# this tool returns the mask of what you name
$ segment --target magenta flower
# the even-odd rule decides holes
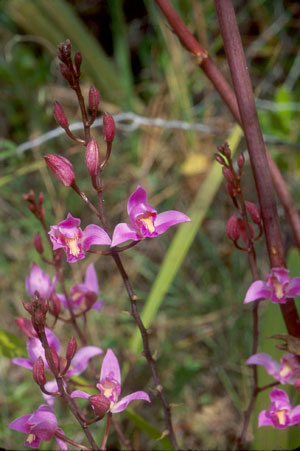
[[[34,263],[29,274],[26,278],[26,289],[29,295],[32,296],[35,294],[36,290],[41,297],[45,299],[50,298],[53,292],[55,291],[57,279],[56,276],[53,277],[52,284],[49,277],[36,263]]]
[[[300,422],[300,404],[294,408],[292,408],[290,403],[289,398],[286,392],[282,390],[274,388],[270,394],[271,404],[268,410],[264,410],[259,414],[258,427],[267,426],[271,426],[275,428],[285,428],[296,424]]]
[[[34,413],[25,415],[17,418],[10,423],[8,427],[14,430],[28,434],[28,436],[24,444],[33,448],[39,448],[41,441],[49,442],[55,434],[57,432],[64,434],[63,430],[58,427],[57,420],[53,409],[47,405],[40,405],[38,409]],[[65,451],[68,449],[65,441],[55,436],[57,444],[60,451]]]
[[[295,296],[300,294],[300,276],[290,280],[289,274],[289,270],[283,268],[272,268],[270,273],[266,276],[266,282],[259,280],[252,283],[249,288],[244,299],[244,303],[248,303],[256,300],[262,298],[270,299],[274,303],[279,303],[283,304],[287,302],[288,298],[292,298]]]
[[[266,369],[268,373],[276,379],[282,384],[288,383],[293,385],[300,376],[300,361],[298,357],[293,354],[285,354],[282,356],[280,365],[277,361],[273,360],[271,356],[265,353],[258,353],[251,356],[246,362],[246,364],[263,365]]]
[[[90,264],[87,269],[85,276],[84,283],[73,286],[71,289],[72,296],[69,299],[74,311],[84,309],[87,307],[87,295],[89,294],[96,297],[99,293],[99,288],[97,276],[95,269],[94,264]],[[93,303],[92,308],[98,311],[102,308],[102,300],[99,300]],[[58,296],[65,308],[68,308],[66,297],[62,294],[58,294]]]
[[[111,240],[107,233],[99,226],[92,224],[88,225],[84,231],[79,227],[81,222],[80,219],[72,217],[72,216],[69,212],[66,219],[58,224],[50,227],[49,235],[53,245],[53,249],[56,250],[60,248],[63,248],[67,255],[67,261],[71,263],[76,262],[76,261],[85,257],[84,251],[88,250],[90,246],[95,244],[102,245],[111,245]]]
[[[128,240],[138,241],[148,237],[154,237],[165,232],[170,227],[176,224],[184,222],[191,221],[189,217],[182,213],[177,211],[171,210],[158,214],[156,210],[147,203],[147,193],[139,184],[136,190],[128,199],[127,209],[131,224],[123,223],[118,224],[115,228],[113,235],[111,246],[116,246]]]
[[[98,382],[97,387],[100,391],[101,395],[104,395],[110,402],[110,406],[108,403],[108,411],[115,413],[123,411],[133,400],[143,400],[150,402],[148,394],[143,391],[138,391],[126,396],[119,401],[118,401],[121,391],[121,379],[119,363],[115,355],[111,349],[108,349],[102,363],[99,384]],[[86,399],[93,398],[98,395],[93,395],[93,397],[89,394],[80,390],[75,390],[71,395],[72,398],[84,398]]]

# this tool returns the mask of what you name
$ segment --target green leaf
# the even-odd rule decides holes
[[[293,115],[293,111],[288,110],[288,108],[285,108],[280,111],[276,112],[281,126],[284,132],[287,133],[291,130]],[[292,94],[288,87],[284,85],[282,85],[276,89],[274,100],[279,107],[281,103],[286,103],[293,102],[293,99]]]
[[[131,408],[127,408],[125,412],[132,421],[139,429],[147,434],[151,439],[159,441],[158,444],[158,448],[164,450],[168,451],[173,449],[170,439],[166,436],[162,438],[162,434],[159,429],[155,427],[150,423],[134,412]]]
[[[3,329],[0,329],[0,355],[10,358],[22,356],[26,355],[26,349],[25,342],[18,337],[8,332]]]

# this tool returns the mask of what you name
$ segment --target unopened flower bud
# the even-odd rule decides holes
[[[55,101],[53,105],[53,114],[55,119],[60,126],[64,129],[68,128],[69,127],[69,123],[63,109],[62,105],[57,101]]]
[[[261,216],[259,208],[254,203],[247,201],[244,203],[246,204],[246,208],[251,217],[253,222],[256,224],[260,224],[261,222]]]
[[[33,377],[35,381],[38,385],[44,386],[45,385],[47,381],[45,376],[44,367],[44,363],[42,358],[41,356],[34,362],[33,369]]]
[[[87,308],[93,307],[91,306],[96,302],[97,298],[98,297],[96,293],[93,292],[89,292],[85,294],[85,304]]]
[[[113,141],[115,134],[115,123],[113,117],[108,113],[104,113],[103,118],[103,129],[104,137],[105,141],[109,143]]]
[[[231,183],[235,181],[235,179],[234,175],[231,170],[227,167],[223,167],[222,169],[223,175],[226,179],[227,181]]]
[[[57,178],[64,186],[69,187],[75,182],[75,175],[73,167],[70,161],[64,157],[57,155],[53,154],[49,154],[44,157],[48,167]]]
[[[232,215],[227,222],[226,229],[226,233],[230,240],[231,239],[233,241],[237,241],[240,236],[239,226],[238,219],[235,215]]]
[[[54,292],[51,297],[52,305],[52,313],[56,318],[59,314],[61,309],[61,303],[59,298]]]
[[[58,49],[57,54],[59,59],[64,62],[65,61],[71,57],[71,43],[69,39],[67,39],[67,40],[59,44],[57,48]]]
[[[95,177],[98,173],[100,164],[100,153],[98,145],[95,139],[93,137],[88,143],[86,150],[85,157],[85,163],[89,173],[91,177]]]
[[[244,155],[241,153],[238,158],[238,166],[240,170],[243,168],[245,161]]]
[[[64,64],[60,64],[60,71],[62,75],[67,81],[70,85],[71,86],[73,86],[74,80],[73,81],[73,76],[71,70]]]
[[[227,142],[223,143],[222,145],[218,146],[217,147],[218,151],[220,152],[228,158],[232,157],[231,156],[231,151]]]
[[[58,372],[60,371],[60,360],[58,355],[56,351],[53,347],[50,347],[51,354],[54,365]],[[51,363],[48,358],[47,355],[48,354],[45,354],[46,358],[47,361],[50,368],[51,368]]]
[[[30,302],[26,301],[23,301],[23,305],[26,311],[28,311],[32,316],[33,310],[33,308]]]
[[[230,197],[234,198],[235,196],[236,198],[236,191],[233,187],[231,183],[227,182],[226,185],[226,190]]]
[[[77,344],[76,339],[72,336],[69,341],[68,344],[66,352],[66,359],[67,361],[71,361],[73,358],[77,350]]]
[[[100,95],[98,90],[93,86],[91,86],[89,92],[89,109],[90,109],[92,113],[96,113],[99,105],[100,99]]]
[[[216,153],[214,156],[215,156],[215,160],[220,164],[222,165],[226,165],[226,163],[223,157],[220,155]]]
[[[80,52],[77,52],[75,55],[74,60],[76,72],[78,77],[80,76],[80,69],[82,61],[82,57]]]
[[[242,240],[243,240],[245,244],[248,244],[250,238],[251,239],[254,237],[254,231],[252,225],[248,223],[248,232],[247,230],[245,221],[241,218],[238,219],[238,220],[240,236]],[[250,237],[248,236],[250,235]],[[249,232],[249,235],[248,234]]]
[[[39,254],[43,254],[44,250],[41,236],[39,232],[37,232],[34,237],[33,243],[36,250]]]
[[[22,317],[18,317],[14,319],[19,328],[24,332],[27,337],[31,338],[33,337],[37,337],[37,334],[32,325],[31,321],[28,319]]]
[[[110,406],[110,400],[102,394],[96,394],[89,397],[89,401],[96,415],[100,416],[101,418],[104,417]]]

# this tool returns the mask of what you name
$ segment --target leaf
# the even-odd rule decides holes
[[[8,332],[3,329],[0,329],[0,355],[10,358],[23,356],[26,355],[26,349],[25,342],[18,337]]]
[[[276,89],[274,100],[278,106],[279,108],[281,103],[286,103],[293,102],[293,98],[291,92],[287,86],[283,85]],[[283,130],[287,133],[289,132],[291,128],[293,115],[293,111],[289,110],[288,107],[283,109],[282,109],[277,112],[278,117]]]

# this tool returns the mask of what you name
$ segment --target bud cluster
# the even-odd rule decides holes
[[[44,199],[44,194],[42,193],[39,194],[37,202],[36,202],[35,198],[35,194],[33,190],[29,190],[31,191],[27,194],[23,194],[23,197],[26,202],[27,200],[27,205],[30,211],[36,216],[38,220],[43,220],[45,213],[43,205]]]
[[[222,169],[223,175],[226,181],[226,191],[232,200],[235,207],[238,211],[238,216],[234,214],[229,219],[226,226],[226,233],[229,239],[233,241],[236,247],[242,250],[248,251],[248,247],[244,248],[240,247],[236,242],[240,239],[248,246],[249,243],[259,239],[262,233],[261,216],[259,208],[252,202],[244,201],[241,188],[241,178],[245,162],[243,154],[238,155],[237,165],[238,167],[237,171],[234,169],[231,151],[227,142],[217,148],[220,153],[215,155],[215,158],[218,163],[223,166]],[[259,227],[258,235],[255,236],[253,225],[249,221],[248,214],[253,224]]]

